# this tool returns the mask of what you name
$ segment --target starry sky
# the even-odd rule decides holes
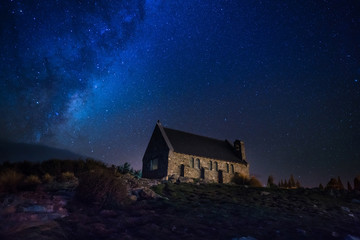
[[[164,126],[219,139],[244,139],[251,172],[265,183],[268,175],[272,174],[277,181],[292,174],[306,186],[315,186],[339,175],[346,179],[360,174],[360,1],[280,1],[132,0],[103,0],[99,1],[63,0],[50,1],[32,0],[2,0],[0,4],[0,138],[6,141],[37,144],[64,149],[118,165],[128,161],[137,169],[141,168],[143,154],[158,119]]]

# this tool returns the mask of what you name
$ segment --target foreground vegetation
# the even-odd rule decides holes
[[[339,183],[339,179],[331,180],[325,188],[308,189],[297,187],[276,185],[271,178],[266,188],[254,177],[246,178],[237,174],[231,184],[206,183],[199,180],[189,183],[141,179],[129,164],[108,167],[101,162],[89,159],[76,161],[53,160],[34,164],[26,162],[13,164],[6,163],[0,166],[0,185],[3,192],[0,196],[0,239],[165,239],[310,239],[355,239],[360,237],[360,192],[356,190],[346,191]]]
[[[53,159],[35,163],[27,161],[12,163],[6,162],[0,165],[0,192],[8,192],[12,193],[25,190],[34,190],[42,183],[46,183],[48,184],[54,182],[62,183],[63,182],[74,181],[82,177],[87,181],[86,178],[90,172],[101,172],[102,174],[94,176],[94,178],[99,178],[106,175],[110,178],[117,175],[128,173],[137,177],[141,177],[141,171],[135,171],[128,162],[118,166],[113,165],[109,167],[100,161],[89,158],[85,160],[65,160]]]

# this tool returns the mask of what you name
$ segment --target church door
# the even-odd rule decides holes
[[[223,183],[223,174],[222,170],[219,170],[218,173],[218,181],[219,183]]]
[[[184,166],[185,165],[181,164],[180,172],[180,176],[183,177],[184,177]]]

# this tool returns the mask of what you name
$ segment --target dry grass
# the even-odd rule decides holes
[[[39,184],[41,184],[41,181],[37,175],[30,175],[25,178],[20,187],[21,187],[22,190],[28,190],[32,191],[36,189]]]
[[[13,170],[5,170],[5,171],[0,173],[0,192],[16,192],[18,189],[19,185],[21,182],[23,178],[23,175]]]
[[[73,181],[77,179],[74,174],[73,172],[67,172],[69,171],[61,173],[60,181],[63,182]]]
[[[40,184],[41,182],[38,176],[34,175],[30,175],[28,176],[24,179],[24,183],[26,184],[33,185]]]
[[[42,178],[42,181],[45,183],[49,183],[53,182],[54,178],[55,177],[52,177],[49,173],[45,173]]]
[[[87,203],[95,203],[100,205],[100,207],[109,208],[115,208],[120,206],[124,203],[127,198],[127,189],[124,183],[120,179],[115,177],[113,172],[108,170],[103,170],[99,169],[93,171],[82,174],[79,179],[79,184],[76,190],[76,197],[80,200]]]

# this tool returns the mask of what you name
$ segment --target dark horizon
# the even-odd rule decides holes
[[[79,2],[67,0],[55,2],[4,0],[0,6],[0,102],[0,129],[3,140],[44,145],[67,150],[117,165],[128,162],[136,169],[140,169],[142,157],[158,118],[167,127],[212,138],[244,141],[251,174],[257,175],[264,184],[271,173],[277,182],[292,175],[304,185],[325,184],[333,177],[352,178],[360,174],[360,34],[359,1],[290,1],[278,3],[267,1],[156,1],[144,0]]]

